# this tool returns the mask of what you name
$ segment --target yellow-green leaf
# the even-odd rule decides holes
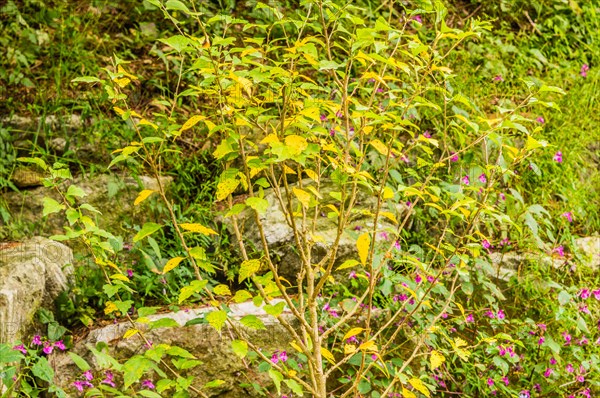
[[[216,197],[217,201],[221,201],[228,197],[232,193],[233,193],[238,186],[240,182],[238,180],[229,178],[231,179],[226,179],[218,183],[217,188]]]
[[[345,335],[344,334],[343,340],[346,340],[361,333],[364,329],[359,327],[358,327],[350,329]]]
[[[196,223],[181,223],[183,224],[179,224],[181,228],[186,229],[184,230],[202,234],[207,236],[212,235],[217,235],[218,233],[212,229]]]
[[[336,363],[335,358],[333,355],[327,348],[321,347],[321,353],[324,358],[333,364],[335,364]]]
[[[252,295],[248,292],[245,290],[238,290],[234,296],[233,299],[234,302],[239,303],[244,302],[252,298]]]
[[[365,233],[361,235],[360,235],[356,242],[359,258],[364,267],[366,264],[371,241],[369,233]]]
[[[170,259],[165,265],[162,272],[164,274],[165,274],[179,265],[184,258],[185,257],[177,257]]]
[[[227,318],[227,313],[223,310],[219,310],[217,311],[213,311],[209,312],[206,316],[206,319],[210,325],[214,327],[216,330],[220,332]]]
[[[343,262],[337,269],[338,271],[344,269],[350,268],[355,266],[360,263],[358,261],[353,259],[350,259]]]
[[[389,148],[383,143],[380,140],[376,139],[375,139],[370,142],[370,145],[374,147],[379,153],[385,156],[387,156],[389,152]]]
[[[420,392],[427,397],[430,397],[430,392],[423,382],[420,379],[416,378],[412,378],[408,381],[412,387],[416,390]]]
[[[123,338],[127,339],[128,338],[133,336],[139,332],[139,330],[137,329],[130,329],[124,334]]]
[[[134,202],[134,206],[136,206],[138,205],[145,200],[156,191],[152,190],[142,190],[135,200]]]
[[[434,370],[441,366],[441,364],[445,361],[445,357],[439,352],[435,350],[434,349],[431,353],[430,358],[430,366],[432,370]]]
[[[243,358],[247,355],[248,351],[248,345],[246,341],[240,340],[233,340],[232,343],[232,349],[233,351],[238,357]]]
[[[297,135],[290,135],[285,137],[285,145],[289,148],[292,155],[296,155],[300,153],[307,148],[308,144],[305,138]]]
[[[243,261],[240,267],[238,281],[240,283],[253,275],[260,269],[261,265],[261,261],[257,259],[252,259],[254,260],[249,260]]]
[[[311,195],[307,192],[301,189],[293,187],[293,192],[294,194],[305,208],[308,208],[310,203]]]
[[[213,290],[214,294],[219,295],[225,296],[226,295],[231,295],[231,292],[228,286],[223,284],[218,284],[220,285],[215,286]]]
[[[415,394],[411,391],[403,387],[403,389],[402,394],[403,398],[417,398]]]
[[[206,119],[206,117],[201,115],[196,115],[192,117],[187,121],[184,124],[180,129],[179,132],[180,135],[183,131],[190,129],[191,128],[199,122],[205,119]]]

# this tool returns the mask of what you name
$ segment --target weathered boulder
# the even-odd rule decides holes
[[[21,338],[27,333],[36,312],[41,306],[52,307],[54,299],[63,291],[67,290],[68,275],[72,274],[72,267],[73,255],[71,249],[60,243],[40,237],[36,237],[27,241],[19,243],[0,243],[0,342],[10,342]]]
[[[17,167],[14,171],[10,179],[13,184],[18,188],[29,188],[43,185],[42,183],[45,176],[41,173],[32,168],[28,167]]]
[[[81,199],[81,203],[89,203],[103,213],[97,217],[97,224],[110,232],[121,233],[124,221],[142,224],[147,218],[152,216],[152,212],[145,208],[133,206],[133,202],[142,189],[158,189],[157,180],[151,177],[143,176],[137,178],[106,175],[99,175],[91,178],[79,177],[72,182],[67,182],[63,188],[66,192],[67,185],[72,183],[85,190],[86,196]],[[29,225],[34,234],[42,235],[64,234],[64,226],[68,225],[64,213],[50,214],[46,220],[42,220],[43,202],[45,196],[50,197],[58,201],[62,201],[59,193],[44,186],[18,192],[8,192],[2,196],[8,206],[8,210],[12,217],[12,221],[17,221]],[[171,181],[171,177],[163,177],[160,182],[166,187]],[[4,223],[0,218],[0,229]]]
[[[295,246],[294,232],[286,217],[286,213],[272,188],[264,190],[264,198],[269,203],[266,211],[260,218],[267,244],[274,257],[279,259],[278,264],[280,273],[287,278],[294,278],[301,266],[301,261]],[[356,236],[361,233],[373,229],[373,213],[377,206],[377,198],[359,189],[355,208],[352,213],[352,218],[340,238],[336,261],[341,263],[356,252]],[[329,218],[327,213],[332,211],[324,206],[330,205],[335,206],[340,204],[334,199],[335,191],[340,190],[331,182],[323,181],[319,190],[320,195],[321,213],[317,215],[314,232],[311,236],[315,243],[313,250],[313,262],[319,261],[324,255],[330,251],[336,239],[338,228],[335,217]],[[263,250],[259,228],[255,219],[254,213],[251,209],[247,208],[238,215],[238,221],[245,244],[249,244],[259,250]],[[381,215],[378,221],[378,231],[385,237],[393,237],[397,226]],[[404,204],[395,204],[392,209],[388,208],[384,202],[382,211],[391,212],[398,220],[407,209]],[[231,235],[235,237],[231,218],[222,218]],[[310,209],[306,230],[312,231],[312,226],[314,210]],[[307,187],[314,186],[314,181],[306,179],[302,181],[303,189],[309,191]],[[299,204],[295,197],[291,203],[293,211],[297,211]],[[296,228],[301,229],[301,217],[295,217]],[[283,205],[288,207],[288,201],[284,196]],[[299,185],[295,184],[289,187],[290,191]],[[285,196],[283,188],[281,193]]]
[[[200,308],[148,316],[150,322],[165,318],[172,318],[181,327],[164,327],[148,330],[147,324],[136,323],[136,328],[143,330],[144,335],[155,347],[161,344],[183,348],[196,357],[203,364],[182,372],[186,376],[195,376],[194,386],[201,386],[210,381],[218,379],[224,382],[217,387],[203,390],[209,396],[227,398],[252,397],[260,396],[249,383],[256,383],[270,387],[271,382],[268,376],[244,365],[244,361],[234,354],[231,347],[231,341],[234,337],[234,332],[226,324],[220,334],[212,327],[207,324],[196,324],[185,326],[189,322],[213,310],[213,308]],[[118,360],[123,361],[137,354],[142,354],[149,348],[139,335],[127,338],[122,337],[132,326],[125,321],[93,330],[83,339],[75,343],[72,351],[86,359],[93,369],[94,375],[102,377],[102,370],[88,347],[94,347],[99,343],[107,344],[109,354]],[[260,319],[266,327],[262,330],[252,330],[244,328],[245,337],[267,354],[276,350],[285,350],[291,340],[288,331],[280,325],[276,319],[266,314],[262,308],[255,306],[252,302],[230,305],[231,311],[230,318],[243,328],[238,321],[244,316],[253,315]],[[71,384],[81,372],[66,353],[55,351],[49,359],[55,371],[55,384],[66,390],[75,392]],[[284,311],[283,316],[290,317],[289,313]]]
[[[541,253],[531,253],[509,252],[504,253],[496,252],[490,254],[490,256],[495,274],[493,275],[499,279],[507,281],[514,275],[522,264],[533,263],[541,264],[558,268],[565,265],[566,262],[577,262],[594,270],[600,269],[600,236],[589,236],[575,239],[573,247],[574,252],[567,257],[560,257],[556,255]]]

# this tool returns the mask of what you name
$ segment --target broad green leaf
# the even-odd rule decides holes
[[[271,368],[272,369],[269,369],[268,373],[276,387],[277,393],[279,396],[281,393],[281,383],[284,379],[284,377],[282,373],[278,371]]]
[[[341,270],[353,267],[359,264],[358,260],[350,259],[343,262],[337,269],[338,271]]]
[[[50,214],[56,213],[66,208],[66,206],[49,197],[45,197],[43,200],[43,216],[46,216]]]
[[[292,379],[288,379],[284,380],[284,382],[294,393],[301,397],[303,396],[303,389],[301,385],[294,380]]]
[[[159,230],[159,229],[163,227],[159,224],[158,224],[151,222],[149,222],[144,224],[142,228],[133,238],[133,242],[137,242]]]
[[[40,158],[20,157],[16,159],[21,162],[32,163],[36,164],[37,165],[44,170],[47,170],[48,167],[44,161]]]
[[[37,361],[31,368],[31,370],[34,376],[49,383],[53,383],[54,373],[53,369],[50,365],[48,361],[45,357],[40,357]]]
[[[262,215],[266,213],[268,208],[269,204],[267,200],[263,198],[253,197],[249,197],[251,198],[246,199],[246,205],[250,207],[256,211],[257,213]]]
[[[225,384],[225,382],[224,380],[216,379],[217,380],[213,380],[207,383],[202,387],[206,388],[215,388]]]
[[[75,185],[70,185],[66,193],[67,196],[82,197],[86,196],[86,194],[84,190],[79,187],[78,187]]]
[[[128,360],[123,364],[124,388],[126,389],[134,383],[139,381],[142,377],[145,372],[153,368],[154,364],[151,360],[140,355],[135,355]]]
[[[264,309],[266,313],[272,316],[277,317],[282,313],[285,307],[285,303],[284,302],[280,302],[274,305],[266,305],[265,304]]]
[[[262,330],[266,329],[266,328],[263,322],[257,316],[253,315],[248,315],[243,317],[240,321],[243,325],[249,328],[258,330]]]

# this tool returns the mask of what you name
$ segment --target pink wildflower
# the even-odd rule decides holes
[[[559,151],[554,155],[553,160],[558,163],[562,163],[563,159],[562,157],[562,153],[563,152]]]
[[[587,73],[589,70],[590,69],[588,65],[587,64],[583,64],[580,70],[580,75],[583,77],[587,77]]]

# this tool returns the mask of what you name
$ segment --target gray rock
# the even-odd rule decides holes
[[[63,291],[67,290],[68,275],[72,274],[72,265],[73,257],[71,249],[60,243],[40,237],[36,237],[21,243],[0,243],[0,342],[9,342],[24,337],[32,324],[34,315],[41,306],[52,307],[55,298]]]
[[[11,182],[18,188],[29,188],[39,186],[41,186],[44,178],[44,174],[33,169],[29,167],[17,167],[14,171],[11,177]]]
[[[146,323],[136,323],[136,328],[142,330],[146,338],[155,346],[162,344],[184,348],[204,364],[183,372],[185,376],[195,376],[194,386],[201,386],[210,381],[217,379],[224,380],[223,384],[215,388],[204,390],[210,397],[232,398],[260,396],[252,387],[241,387],[240,383],[257,383],[268,386],[272,383],[267,375],[259,373],[251,367],[246,367],[243,361],[232,352],[230,341],[234,338],[234,332],[225,326],[220,334],[211,326],[204,324],[184,326],[187,322],[206,314],[212,308],[199,308],[190,310],[147,316],[152,321],[164,318],[171,318],[182,326],[147,330]],[[94,374],[103,375],[98,363],[88,348],[102,342],[108,344],[108,351],[114,358],[123,361],[137,354],[143,354],[148,348],[139,335],[123,339],[125,332],[131,328],[130,324],[122,322],[91,331],[84,339],[75,343],[72,351],[85,358],[92,367]],[[289,349],[290,338],[289,334],[274,317],[267,315],[262,308],[257,308],[252,302],[230,305],[232,312],[229,317],[240,325],[239,320],[245,315],[254,315],[261,319],[267,330],[257,330],[243,329],[247,339],[267,353],[277,350]],[[55,371],[55,384],[67,390],[81,372],[66,353],[55,351],[49,359]],[[287,311],[282,316],[291,317]]]
[[[133,203],[141,189],[159,189],[156,179],[146,176],[139,176],[139,185],[135,178],[104,175],[100,175],[92,178],[79,177],[72,182],[84,190],[87,195],[81,199],[81,203],[89,203],[103,213],[97,217],[97,222],[100,227],[117,234],[122,233],[122,226],[125,221],[142,224],[152,213],[147,207],[139,206],[134,208]],[[42,219],[43,198],[47,196],[62,202],[61,196],[55,190],[43,187],[38,188],[16,192],[8,192],[3,197],[14,222],[29,224],[37,235],[45,235],[64,234],[64,226],[69,225],[63,212],[49,215],[46,221]],[[172,180],[169,176],[161,179],[163,185],[167,186]],[[66,192],[69,182],[63,187]],[[0,219],[0,229],[3,223]],[[90,214],[93,218],[95,214]]]
[[[575,245],[578,250],[582,256],[585,263],[589,264],[589,266],[596,270],[600,270],[600,236],[591,236],[589,237],[585,237],[579,238],[575,240]]]

